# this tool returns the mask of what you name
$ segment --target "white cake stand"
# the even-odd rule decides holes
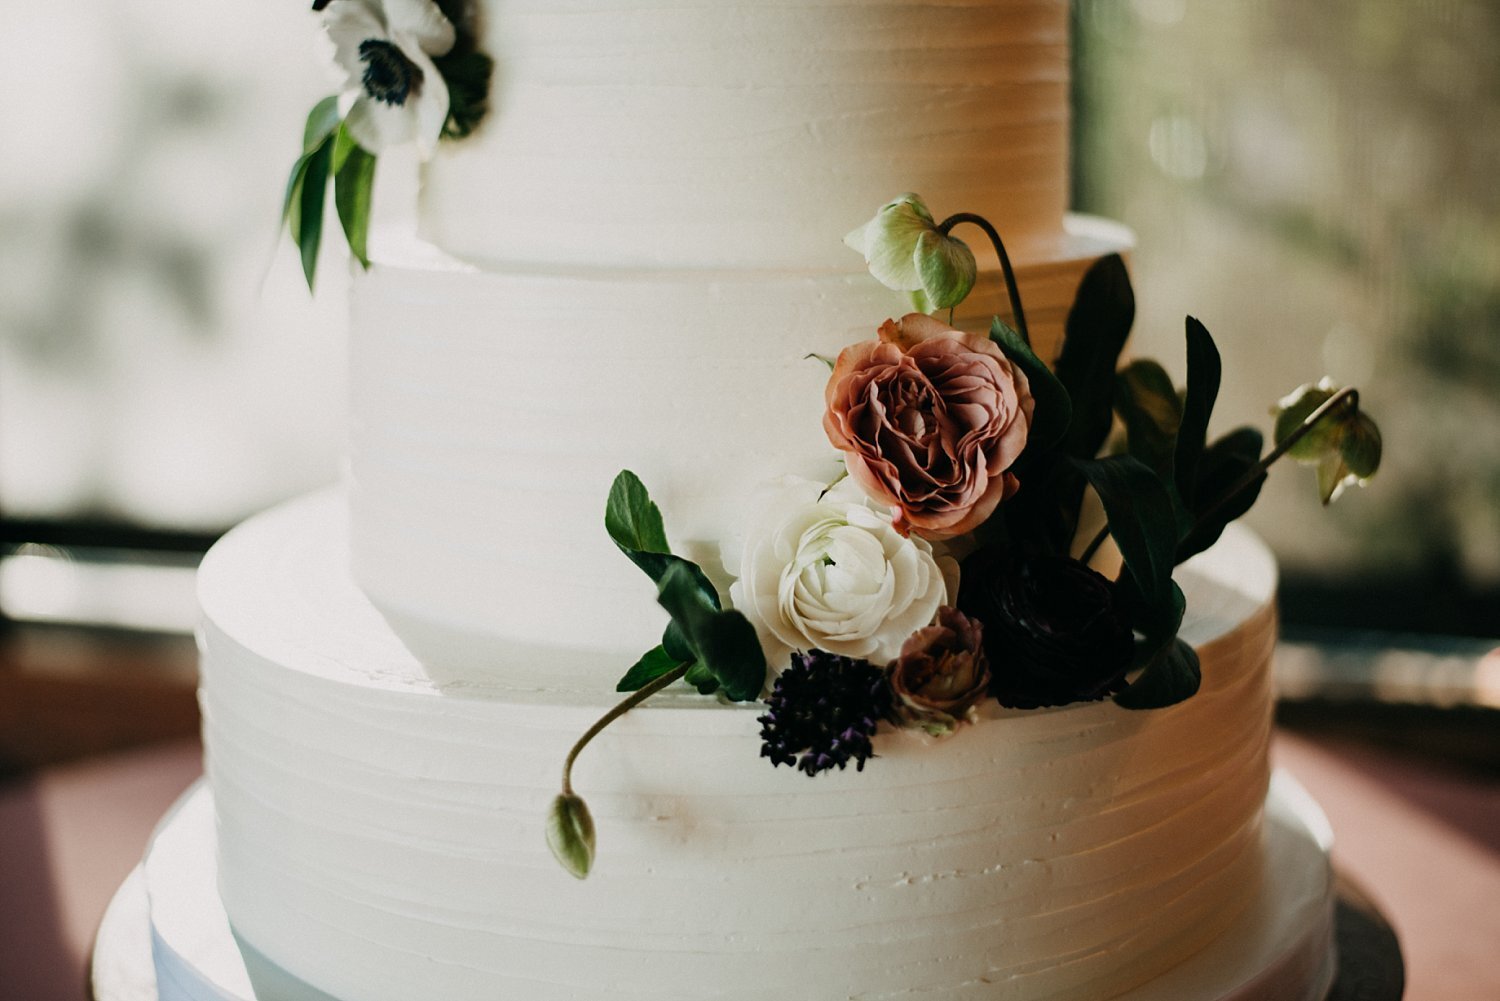
[[[157,829],[146,858],[121,888],[107,911],[94,950],[92,981],[95,1001],[359,1001],[334,998],[288,975],[235,937],[221,904],[216,885],[213,802],[210,790],[202,783],[187,792]],[[1266,808],[1266,860],[1261,891],[1254,905],[1215,943],[1147,985],[1118,996],[1115,1001],[1318,1001],[1328,997],[1335,975],[1332,873],[1327,859],[1331,838],[1326,819],[1310,796],[1286,774],[1275,774]]]

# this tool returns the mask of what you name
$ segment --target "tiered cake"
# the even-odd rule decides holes
[[[296,502],[235,530],[203,564],[203,704],[222,900],[261,996],[370,1001],[532,999],[810,999],[1316,998],[1327,985],[1327,870],[1323,847],[1296,820],[1265,826],[1275,568],[1267,551],[1237,530],[1183,571],[1203,689],[1173,708],[1131,713],[1107,701],[1028,711],[995,708],[941,743],[909,730],[880,735],[871,767],[808,778],[759,759],[756,711],[676,688],[620,719],[577,765],[601,832],[601,857],[587,882],[572,881],[549,858],[542,827],[568,745],[614,699],[614,681],[663,630],[653,587],[619,556],[600,524],[612,477],[629,466],[653,487],[677,546],[728,593],[719,546],[744,526],[758,484],[785,473],[832,481],[839,468],[820,427],[827,370],[815,362],[905,311],[901,298],[873,281],[839,238],[899,191],[919,190],[932,206],[985,213],[1008,237],[1039,355],[1054,358],[1068,302],[1089,262],[1128,243],[1118,226],[1067,216],[1068,5],[1060,0],[750,4],[485,0],[479,41],[496,62],[491,116],[472,139],[445,147],[425,171],[421,242],[387,244],[355,285],[352,316],[353,419],[350,491]],[[190,956],[157,927],[163,981],[208,984]],[[955,323],[986,326],[1000,287],[981,259],[980,286]]]

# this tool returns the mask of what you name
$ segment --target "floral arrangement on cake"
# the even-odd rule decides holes
[[[476,47],[472,6],[463,0],[314,0],[312,10],[320,13],[334,63],[343,78],[339,93],[323,99],[310,112],[304,129],[302,151],[292,169],[285,191],[282,217],[300,251],[301,263],[310,290],[314,281],[328,189],[332,185],[335,208],[352,256],[368,269],[367,243],[376,163],[381,151],[412,144],[423,159],[429,158],[439,141],[466,138],[486,116],[493,61]]]
[[[725,542],[724,566],[734,578],[726,603],[701,567],[671,552],[661,513],[636,475],[622,471],[607,498],[605,528],[620,550],[655,582],[670,621],[661,642],[629,669],[617,686],[629,695],[582,736],[564,761],[562,789],[549,814],[546,839],[559,861],[579,879],[587,875],[595,854],[594,822],[571,784],[571,765],[590,740],[621,714],[678,680],[735,702],[766,701],[759,723],[763,757],[811,776],[852,763],[863,771],[881,727],[912,728],[941,739],[972,721],[985,699],[1018,711],[1111,699],[1125,711],[1164,708],[1193,696],[1201,679],[1197,653],[1177,635],[1187,603],[1172,570],[1209,546],[1254,503],[1271,465],[1284,456],[1315,466],[1323,504],[1376,473],[1382,438],[1353,388],[1304,384],[1275,405],[1272,448],[1256,428],[1240,427],[1211,440],[1207,434],[1223,370],[1208,329],[1191,316],[1186,321],[1187,385],[1179,391],[1162,365],[1146,359],[1119,364],[1134,318],[1134,296],[1120,256],[1097,260],[1080,283],[1055,365],[1033,352],[1018,287],[1004,244],[989,221],[965,212],[937,222],[917,195],[893,199],[846,239],[881,284],[910,294],[915,311],[875,326],[875,338],[849,345],[830,360],[822,430],[847,470],[834,484],[786,478],[755,498],[743,541]],[[981,228],[997,251],[1012,318],[994,317],[987,335],[953,328],[952,311],[973,289],[979,272],[971,249],[950,232],[961,223]],[[1118,552],[1119,573],[1109,577],[1093,564],[1109,538]],[[1091,500],[1104,512],[1097,529],[1086,523]]]

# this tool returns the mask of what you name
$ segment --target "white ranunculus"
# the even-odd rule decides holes
[[[424,157],[432,153],[449,113],[449,91],[432,58],[446,54],[455,44],[455,29],[433,0],[331,0],[324,9],[324,27],[334,46],[334,59],[346,76],[343,92],[354,95],[344,121],[351,135],[366,150],[373,153],[414,141]]]
[[[895,659],[909,634],[932,623],[938,609],[956,595],[957,565],[951,558],[935,556],[931,543],[916,536],[904,537],[893,528],[891,511],[869,500],[848,478],[831,489],[814,481],[787,477],[753,500],[755,513],[743,539],[727,543],[724,554],[725,569],[738,578],[730,589],[731,603],[754,624],[773,673],[787,668],[791,651],[814,649],[864,659],[881,666]]]

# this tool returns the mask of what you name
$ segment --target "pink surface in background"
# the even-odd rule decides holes
[[[1336,865],[1378,904],[1401,936],[1408,972],[1407,1001],[1497,1001],[1500,989],[1500,785],[1450,774],[1367,746],[1281,734],[1275,748],[1276,760],[1304,783],[1326,810],[1336,834]],[[111,895],[139,859],[154,825],[169,805],[200,773],[200,750],[195,743],[179,743],[52,770],[30,780],[0,786],[0,998],[4,1001],[82,1001],[86,996],[87,958],[95,928]]]

